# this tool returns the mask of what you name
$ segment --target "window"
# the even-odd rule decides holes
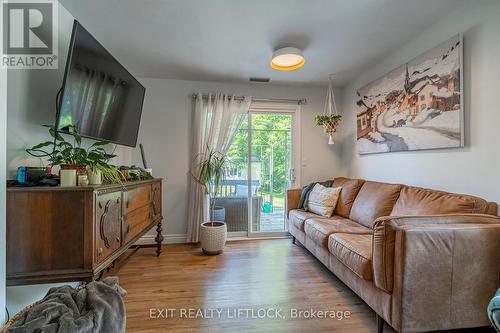
[[[423,95],[420,95],[420,101],[424,101],[425,99],[425,95],[421,94]]]

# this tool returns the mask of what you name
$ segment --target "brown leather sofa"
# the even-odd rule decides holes
[[[297,208],[300,196],[300,189],[289,190],[287,194],[287,216],[291,235],[301,243],[332,272],[348,286],[376,312],[378,332],[382,332],[384,320],[399,332],[417,332],[489,326],[486,310],[489,299],[493,296],[500,283],[500,219],[497,215],[498,205],[476,197],[408,186],[345,178],[334,178],[333,187],[342,186],[341,193],[334,216],[328,219]]]

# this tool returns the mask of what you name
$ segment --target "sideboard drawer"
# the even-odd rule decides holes
[[[127,243],[144,230],[145,227],[149,226],[152,222],[149,205],[147,205],[135,210],[132,212],[124,216],[124,232],[123,239],[125,244]]]
[[[134,188],[130,190],[124,192],[124,198],[123,196],[124,204],[124,214],[126,214],[144,206],[148,206],[150,202],[151,198],[151,185],[143,186]]]

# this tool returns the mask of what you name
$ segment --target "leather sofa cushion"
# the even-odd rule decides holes
[[[365,227],[355,222],[337,215],[330,218],[310,218],[305,221],[304,228],[306,236],[313,240],[317,244],[327,248],[328,244],[328,237],[333,233],[344,233],[371,234],[372,230]]]
[[[299,209],[294,209],[289,212],[289,223],[293,224],[296,228],[302,231],[304,231],[304,224],[305,220],[310,218],[319,217],[319,216],[313,213],[304,211],[305,210]]]
[[[498,216],[498,204],[495,202],[489,202],[486,214],[497,216]]]
[[[329,252],[333,254],[337,259],[350,269],[353,273],[366,280],[372,280],[373,276],[372,269],[372,235],[358,234],[336,233],[329,236],[328,245]]]
[[[359,223],[367,227],[372,228],[374,223],[377,218],[390,215],[393,210],[394,205],[399,197],[402,185],[375,182],[371,181],[366,181],[360,190],[354,202],[350,215],[350,219]]]
[[[331,187],[343,187],[334,213],[342,217],[349,218],[350,211],[354,201],[358,193],[364,182],[364,180],[358,179],[351,179],[342,177],[335,178]]]
[[[396,216],[427,215],[443,214],[482,213],[488,213],[489,207],[488,202],[480,198],[466,195],[456,194],[409,186],[403,186],[400,196],[393,209],[391,215]]]

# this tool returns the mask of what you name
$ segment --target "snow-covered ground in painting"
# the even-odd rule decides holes
[[[397,108],[393,108],[381,114],[378,118],[377,123],[378,129],[382,134],[387,133],[400,137],[407,146],[409,150],[425,149],[430,148],[455,147],[460,146],[460,140],[456,138],[459,136],[459,129],[460,124],[458,111],[450,111],[438,114],[431,118],[430,114],[438,112],[435,110],[427,110],[419,114],[418,124],[416,118],[413,123],[411,120],[401,127],[392,127],[393,120],[406,119],[406,113],[397,113]]]
[[[456,135],[460,135],[460,121],[459,117],[460,117],[459,111],[449,111],[441,113],[438,117],[431,118],[427,120],[418,126],[432,127],[438,129],[444,129],[448,131],[456,133]]]
[[[357,140],[358,150],[361,153],[373,153],[388,152],[389,148],[387,144],[381,143],[376,143],[364,138],[361,138]]]

